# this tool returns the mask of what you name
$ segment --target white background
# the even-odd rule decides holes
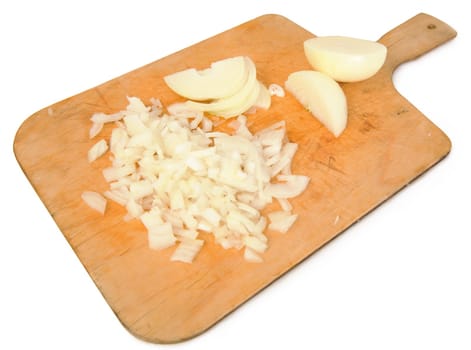
[[[257,348],[326,349],[471,349],[471,301],[470,156],[470,56],[471,32],[464,1],[295,1],[178,1],[32,1],[2,1],[0,8],[0,88],[2,105],[0,119],[1,200],[0,265],[0,349],[253,349]],[[374,40],[419,12],[426,12],[448,23],[459,32],[456,39],[415,61],[403,65],[395,72],[394,81],[399,91],[448,134],[453,143],[452,152],[445,160],[328,245],[203,334],[187,342],[169,346],[148,344],[132,337],[119,322],[85,271],[17,164],[12,149],[15,132],[26,118],[38,110],[265,13],[279,13],[318,35],[340,34]]]

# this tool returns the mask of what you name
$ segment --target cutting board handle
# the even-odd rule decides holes
[[[455,37],[457,33],[452,27],[440,20],[434,17],[424,13],[420,13],[393,29],[380,38],[379,41],[388,47],[388,53],[384,67],[392,73],[397,66],[403,63],[414,59]]]

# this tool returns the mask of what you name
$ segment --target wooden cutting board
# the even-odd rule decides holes
[[[203,68],[215,60],[238,55],[249,55],[256,64],[259,79],[266,84],[275,83],[282,85],[291,72],[310,68],[303,53],[303,41],[315,35],[280,15],[262,16],[98,86],[38,111],[26,120],[17,133],[14,145],[15,154],[24,172],[67,240],[112,309],[125,327],[135,336],[150,342],[176,342],[193,337],[207,329],[354,223],[447,155],[451,146],[449,138],[395,90],[391,78],[393,72],[399,64],[415,58],[454,37],[457,33],[446,24],[426,14],[419,14],[386,34],[379,41],[388,47],[387,61],[381,71],[369,80],[358,83],[343,84],[349,106],[348,128],[337,140],[289,94],[283,98],[274,97],[271,109],[249,117],[255,130],[282,119],[286,119],[289,138],[300,145],[293,166],[294,172],[311,176],[311,182],[306,192],[292,201],[299,219],[287,235],[269,233],[269,247],[261,264],[244,262],[241,251],[222,249],[207,237],[205,246],[192,265],[168,261],[174,248],[159,252],[149,250],[146,233],[139,222],[123,223],[124,209],[110,202],[104,218],[89,209],[79,197],[84,190],[104,190],[108,187],[101,175],[101,169],[108,164],[107,156],[92,164],[87,163],[87,151],[95,141],[88,138],[91,115],[98,111],[110,113],[123,109],[127,103],[126,96],[137,96],[147,102],[152,97],[159,97],[165,105],[180,99],[163,82],[162,76],[190,67]]]

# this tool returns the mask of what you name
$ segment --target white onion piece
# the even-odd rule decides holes
[[[84,191],[81,195],[81,197],[86,204],[91,208],[104,215],[106,209],[106,205],[107,203],[105,198],[100,194],[96,192],[92,191]]]
[[[163,109],[163,105],[161,101],[159,99],[152,97],[150,99],[151,104],[151,109],[152,111],[156,111],[160,114],[161,113]]]
[[[101,131],[103,129],[104,123],[100,122],[94,122],[91,127],[89,131],[89,138],[91,139],[98,135]]]
[[[209,119],[205,117],[202,120],[202,129],[204,132],[208,132],[212,130],[213,126],[213,122]]]
[[[159,225],[153,226],[148,232],[148,241],[150,249],[159,250],[164,249],[174,245],[176,241],[176,238],[173,233],[172,225],[168,222]]]
[[[173,229],[180,229],[184,227],[183,222],[183,221],[176,212],[170,210],[166,210],[162,212],[162,216],[163,216],[165,222],[169,222],[172,226]]]
[[[139,217],[141,221],[148,230],[150,230],[154,227],[158,227],[164,223],[163,219],[158,209],[154,208],[144,213]]]
[[[285,97],[285,92],[283,88],[280,85],[273,83],[269,85],[268,90],[271,96]]]
[[[127,134],[126,130],[125,130],[121,128],[114,128],[112,132],[110,139],[110,148],[111,152],[115,154],[118,153],[123,150],[126,146],[129,140],[128,134]]]
[[[123,118],[126,129],[126,130],[129,136],[133,136],[138,134],[147,130],[146,126],[140,117],[140,114],[128,114]]]
[[[88,154],[88,160],[90,163],[94,161],[104,154],[108,149],[108,146],[104,138],[96,143],[89,149]]]
[[[255,263],[259,263],[263,262],[263,258],[252,249],[248,247],[245,247],[244,252],[244,259],[249,262]]]
[[[274,164],[270,168],[270,173],[272,177],[278,175],[284,169],[289,168],[290,170],[292,159],[293,159],[298,147],[298,145],[294,143],[286,143],[281,150],[278,158]]]
[[[267,214],[271,224],[268,225],[268,229],[276,231],[280,233],[286,233],[291,227],[298,218],[298,214],[292,214],[288,211],[278,211]]]
[[[111,167],[103,169],[102,173],[104,177],[107,182],[111,182],[122,178],[131,174],[135,171],[135,166],[132,164],[125,164],[125,165],[118,167]]]
[[[275,183],[270,183],[266,188],[266,192],[267,194],[276,198],[292,198],[297,196],[301,194],[306,188],[309,182],[309,177],[300,175],[280,175],[276,178],[283,182]]]
[[[244,241],[245,245],[251,249],[253,249],[255,252],[262,253],[267,249],[267,243],[260,239],[256,237],[248,235],[244,237]]]
[[[267,237],[263,235],[265,229],[267,225],[267,221],[266,217],[262,216],[261,216],[254,228],[254,232],[253,233],[259,237]]]
[[[127,202],[128,198],[122,195],[122,194],[115,190],[109,190],[104,192],[104,196],[109,199],[113,201],[122,206],[125,206]]]
[[[144,115],[151,110],[151,107],[147,107],[142,101],[142,100],[136,97],[132,96],[131,97],[127,97],[129,103],[126,109],[128,111],[140,113],[144,113]]]
[[[284,198],[277,198],[278,203],[279,203],[282,210],[288,212],[292,210],[293,208],[291,204],[288,199]]]
[[[141,205],[134,200],[135,199],[131,199],[126,203],[126,207],[129,219],[136,218],[140,217],[143,213],[144,211]]]
[[[96,123],[101,124],[114,122],[122,119],[124,115],[120,112],[117,113],[109,115],[104,113],[97,113],[93,114],[91,118],[90,118],[93,123]]]
[[[196,255],[200,250],[204,244],[204,240],[198,239],[184,238],[175,250],[170,259],[172,261],[179,261],[187,263],[191,263]]]
[[[213,208],[212,207],[208,207],[204,209],[201,214],[204,219],[213,227],[214,227],[218,226],[221,219],[221,215]]]
[[[139,180],[134,182],[133,182],[129,185],[129,189],[131,196],[135,199],[139,199],[153,194],[153,187],[152,183],[148,180]]]
[[[176,235],[178,239],[186,238],[195,239],[197,238],[199,233],[198,232],[196,229],[190,229],[176,228],[175,231],[175,235]]]

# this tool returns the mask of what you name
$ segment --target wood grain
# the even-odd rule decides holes
[[[127,103],[126,96],[137,96],[148,102],[151,97],[159,97],[166,105],[180,99],[163,82],[164,75],[189,67],[204,68],[215,60],[238,55],[249,55],[256,64],[261,82],[283,84],[290,72],[309,68],[302,49],[303,41],[315,35],[280,15],[262,16],[91,89],[45,108],[30,116],[19,129],[14,142],[14,150],[20,166],[71,246],[110,306],[124,326],[137,337],[152,342],[169,343],[191,338],[207,329],[336,236],[443,158],[450,151],[450,141],[444,133],[395,90],[391,79],[394,69],[401,63],[415,58],[454,37],[456,32],[442,21],[425,14],[419,14],[380,38],[389,50],[386,63],[380,72],[366,82],[343,84],[349,105],[349,122],[346,130],[337,140],[289,95],[284,98],[273,98],[272,109],[249,117],[254,131],[282,119],[286,119],[289,138],[300,145],[293,166],[294,172],[311,176],[311,183],[307,191],[292,202],[299,219],[288,235],[268,233],[270,244],[262,264],[251,264],[244,261],[241,252],[221,249],[206,235],[204,248],[192,265],[169,261],[171,249],[160,252],[149,250],[143,227],[137,222],[123,223],[124,209],[111,203],[104,218],[91,210],[79,199],[83,190],[105,190],[107,185],[101,175],[101,169],[109,163],[106,157],[92,164],[87,163],[87,152],[94,142],[88,139],[89,117],[97,111],[109,113],[123,109]]]

